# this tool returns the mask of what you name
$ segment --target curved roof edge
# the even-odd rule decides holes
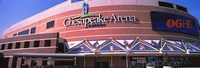
[[[4,31],[2,35],[4,35],[15,30],[19,29],[31,24],[39,21],[54,15],[65,12],[73,10],[82,8],[82,3],[84,2],[88,2],[86,3],[90,4],[90,7],[102,6],[113,5],[139,5],[154,6],[158,6],[158,1],[164,1],[162,0],[87,0],[74,3],[72,3],[72,0],[68,0],[68,1],[62,3],[48,9],[32,16],[15,24],[8,28],[9,29],[4,30]],[[79,5],[81,6],[76,6]]]

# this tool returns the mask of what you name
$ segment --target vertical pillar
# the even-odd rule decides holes
[[[10,68],[12,68],[13,57],[9,57],[8,66]]]
[[[28,64],[27,61],[29,60],[25,57],[23,57],[24,61],[24,64]]]
[[[34,47],[34,41],[30,41],[30,44],[29,48]]]
[[[128,55],[126,53],[126,68],[129,68],[129,66],[128,63],[129,65],[128,60]]]
[[[74,65],[78,65],[77,64],[76,61],[77,63],[76,59],[78,58],[74,57]]]
[[[21,68],[21,66],[22,58],[17,58],[17,61],[16,68]]]
[[[31,65],[32,58],[27,58],[26,63],[27,61],[28,66],[32,66]]]
[[[111,61],[110,59],[111,63],[111,68],[113,68],[113,59],[111,55]]]
[[[5,44],[5,46],[4,50],[7,50],[8,46],[8,44]]]
[[[46,40],[40,40],[39,48],[40,47],[44,47],[45,41]]]
[[[84,68],[86,68],[86,65],[85,67],[86,63],[85,58],[84,56]]]
[[[24,42],[20,42],[20,48],[24,48]]]
[[[57,45],[57,41],[58,40],[54,39],[52,40],[51,41],[51,46],[56,46]]]
[[[12,49],[15,49],[16,45],[16,43],[13,43],[12,45]]]
[[[37,66],[42,66],[42,58],[38,58],[38,60],[36,60],[37,64]]]

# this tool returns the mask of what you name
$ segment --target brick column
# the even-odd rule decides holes
[[[46,40],[40,40],[40,44],[39,47],[44,47],[45,41]]]
[[[32,48],[34,45],[34,41],[30,41],[29,48]]]
[[[11,68],[12,68],[12,65],[13,57],[9,57],[8,67]]]
[[[7,50],[8,46],[8,44],[5,44],[5,46],[4,50]]]
[[[27,61],[28,66],[31,66],[31,60],[33,59],[30,58],[26,58],[28,59],[24,61]]]
[[[16,68],[21,68],[21,66],[22,58],[17,58],[17,61]]]
[[[20,48],[24,48],[24,42],[21,42],[20,44]]]
[[[51,46],[56,46],[57,45],[57,41],[58,40],[54,39],[52,40],[51,41]]]
[[[42,58],[38,58],[38,60],[36,60],[37,64],[37,66],[42,66]]]
[[[12,49],[15,49],[16,45],[16,43],[12,43]]]

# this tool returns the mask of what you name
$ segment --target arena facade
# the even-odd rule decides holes
[[[147,63],[154,63],[157,68],[162,67],[163,57],[167,55],[169,56],[171,61],[171,65],[175,68],[182,67],[200,67],[199,62],[200,64],[200,46],[199,27],[199,23],[197,19],[193,16],[189,14],[187,8],[184,7],[177,4],[167,2],[159,0],[85,0],[74,2],[74,0],[69,0],[51,8],[26,19],[22,21],[17,23],[9,28],[5,30],[0,40],[0,44],[1,52],[5,55],[9,68],[34,67],[39,67],[44,68],[50,66],[56,68],[64,68],[68,67],[75,68],[133,68],[137,67],[141,68],[145,68]]]

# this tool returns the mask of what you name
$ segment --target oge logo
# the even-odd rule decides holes
[[[191,24],[191,20],[187,20],[179,19],[169,19],[169,21],[168,19],[166,24],[168,28],[175,28],[173,27],[180,28],[186,28],[191,29],[192,28]]]

